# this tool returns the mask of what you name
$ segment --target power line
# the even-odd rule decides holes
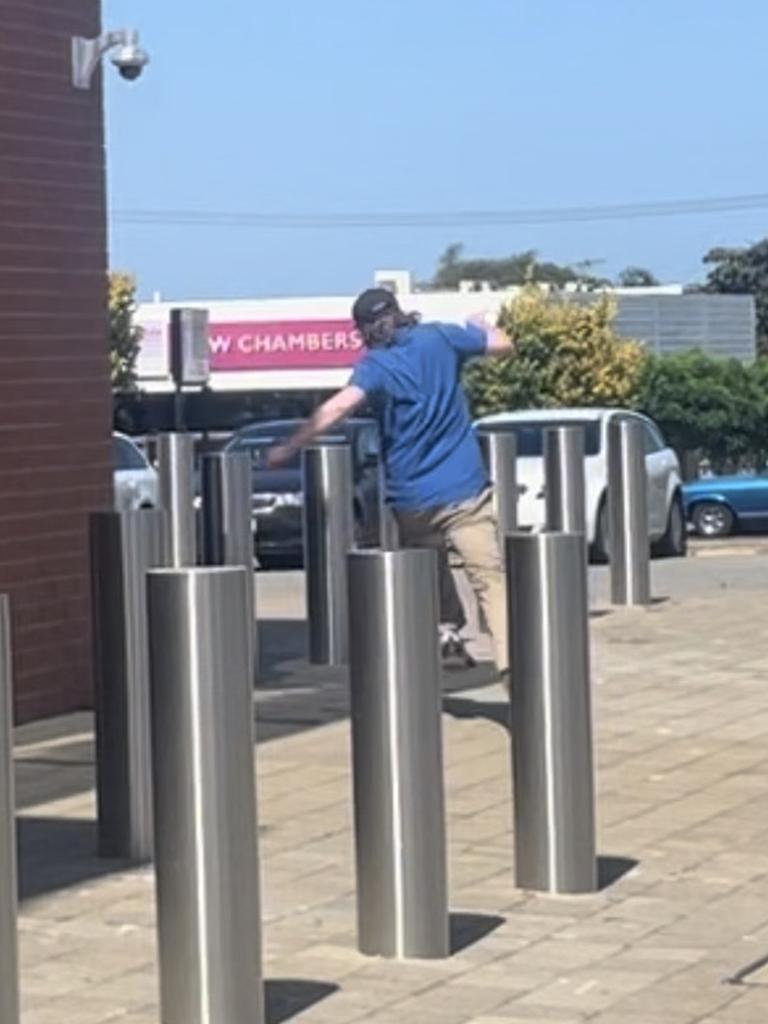
[[[558,224],[577,222],[655,218],[763,209],[768,208],[768,192],[748,195],[621,204],[532,209],[441,212],[265,213],[253,211],[218,211],[130,209],[112,211],[112,221],[119,224],[270,229],[303,229],[418,228]]]

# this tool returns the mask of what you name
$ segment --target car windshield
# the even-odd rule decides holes
[[[522,457],[541,457],[543,453],[543,439],[545,429],[566,426],[582,426],[585,430],[585,455],[592,456],[598,454],[600,447],[600,422],[596,420],[552,419],[554,420],[533,420],[529,421],[517,420],[479,426],[480,433],[502,432],[507,433],[512,432],[516,435],[518,455]]]
[[[147,469],[148,463],[138,448],[132,443],[123,438],[117,437],[113,437],[113,466],[116,471],[139,470],[143,470]]]

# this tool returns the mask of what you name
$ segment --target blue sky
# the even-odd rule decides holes
[[[549,0],[537,3],[508,0],[281,0],[183,4],[167,0],[104,0],[106,27],[138,26],[153,64],[133,87],[108,70],[106,97],[110,205],[113,210],[186,210],[285,213],[512,210],[768,193],[768,120],[764,111],[768,6],[765,0],[645,0]],[[768,234],[768,209],[658,219],[519,226],[296,230],[120,224],[111,227],[111,265],[136,272],[143,295],[159,289],[168,299],[351,293],[368,284],[376,267],[407,268],[426,278],[447,243],[464,241],[468,254],[499,255],[534,248],[545,258],[566,262],[600,258],[599,272],[613,275],[629,263],[648,266],[665,280],[689,280],[702,276],[701,255],[713,245],[750,243]]]

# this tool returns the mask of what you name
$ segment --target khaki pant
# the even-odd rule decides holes
[[[508,672],[506,601],[504,576],[499,548],[496,518],[493,511],[493,494],[490,488],[482,492],[478,497],[462,503],[421,511],[396,511],[403,547],[432,547],[442,552],[448,544],[454,548],[464,563],[464,569],[477,598],[482,617],[493,641],[497,668],[501,675]]]

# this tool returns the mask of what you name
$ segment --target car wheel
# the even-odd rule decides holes
[[[591,559],[594,563],[601,564],[605,564],[609,562],[610,557],[609,520],[606,496],[602,497],[598,508],[597,521],[595,533],[595,538],[590,551]]]
[[[685,557],[687,550],[687,535],[684,511],[681,497],[677,494],[673,499],[669,512],[667,526],[665,533],[653,546],[653,555],[657,557]]]
[[[703,502],[695,506],[692,515],[692,519],[695,530],[701,537],[714,538],[727,536],[732,533],[735,521],[733,513],[727,506],[714,502]]]

